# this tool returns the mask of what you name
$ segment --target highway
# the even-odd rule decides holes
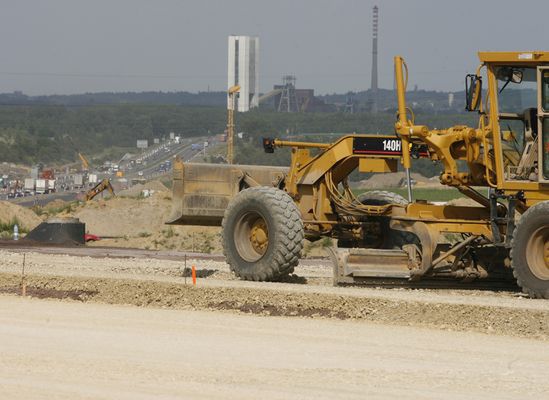
[[[143,152],[143,155],[134,157],[121,163],[119,168],[126,172],[124,178],[127,182],[124,184],[131,186],[132,179],[144,179],[145,181],[160,178],[171,174],[171,168],[165,171],[159,171],[159,166],[169,160],[172,161],[175,156],[179,156],[183,161],[189,161],[200,152],[191,149],[192,143],[202,143],[208,138],[204,137],[196,137],[194,138],[186,138],[179,144],[172,143],[171,145],[165,144],[153,147]],[[79,195],[90,188],[85,187],[84,189],[77,189],[66,191],[58,191],[54,193],[46,194],[38,194],[33,196],[21,197],[6,200],[25,207],[31,207],[36,206],[43,207],[53,201],[58,199],[69,202],[78,199]],[[121,186],[116,183],[122,178],[118,178],[113,174],[106,174],[105,176],[109,177],[115,186]],[[130,163],[130,160],[135,160],[139,158],[146,162],[146,165],[142,164]],[[139,173],[140,171],[144,173],[140,177]],[[100,174],[101,180],[104,176]]]

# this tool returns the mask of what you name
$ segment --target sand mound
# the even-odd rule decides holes
[[[482,205],[473,200],[469,198],[456,198],[458,199],[453,199],[448,202],[448,205],[459,206],[478,207]]]
[[[22,229],[29,230],[29,231],[33,229],[42,222],[41,218],[37,215],[30,209],[8,202],[4,201],[0,201],[0,222],[3,223],[8,224],[16,219],[20,224]]]
[[[98,202],[86,203],[84,207],[77,210],[72,214],[86,224],[86,229],[95,234],[102,236],[113,236],[136,235],[142,232],[151,232],[165,227],[163,223],[167,218],[170,210],[171,202],[155,196],[140,200],[129,198],[124,198],[118,196],[109,200],[99,200]]]
[[[142,190],[147,190],[157,192],[169,192],[170,190],[163,184],[159,181],[155,180],[156,181],[151,181],[144,184],[139,184],[135,185],[128,189],[121,191],[117,193],[118,196],[129,197],[138,197],[144,191]]]
[[[56,209],[60,209],[68,205],[69,203],[61,199],[57,199],[47,203],[47,205],[43,208],[50,210]]]
[[[146,198],[134,198],[130,196],[123,197],[119,196],[111,199],[88,202],[70,214],[86,224],[86,231],[99,236],[104,239],[90,245],[143,248],[150,249],[173,249],[206,252],[220,252],[219,227],[170,226],[163,224],[168,218],[171,211],[171,200],[166,191],[162,191]]]
[[[398,172],[396,173],[383,173],[375,174],[369,179],[361,181],[357,184],[357,188],[364,189],[394,188],[403,187],[405,186],[406,178],[405,172]],[[415,183],[414,187],[442,187],[438,177],[432,178],[427,178],[420,174],[416,173],[412,173],[411,175]]]

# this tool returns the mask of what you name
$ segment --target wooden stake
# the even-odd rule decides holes
[[[26,295],[26,282],[25,269],[26,253],[23,253],[23,261],[21,279],[21,296],[25,297]]]
[[[187,272],[187,268],[186,259],[187,257],[185,253],[184,258],[184,268],[183,272],[184,278],[184,282],[185,286],[187,282],[187,275],[186,277]]]
[[[194,264],[192,267],[192,276],[193,286],[196,286],[196,270]]]

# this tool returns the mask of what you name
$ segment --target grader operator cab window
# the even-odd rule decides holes
[[[537,165],[537,149],[538,145],[537,138],[538,129],[537,112],[537,68],[502,66],[495,69],[495,73],[498,83],[498,102],[499,116],[505,174],[506,180],[518,180],[537,181],[536,169]]]

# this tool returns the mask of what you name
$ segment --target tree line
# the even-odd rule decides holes
[[[171,131],[183,137],[213,136],[224,132],[226,127],[226,109],[222,107],[194,107],[173,105],[139,104],[118,104],[74,107],[51,105],[0,106],[0,161],[30,164],[41,162],[46,164],[71,162],[77,159],[77,150],[91,157],[115,147],[128,151],[135,148],[136,140],[168,137]],[[354,133],[390,134],[394,132],[394,113],[384,112],[375,114],[365,113],[348,114],[342,113],[281,113],[263,110],[255,110],[245,113],[236,113],[236,131],[242,133],[242,139],[237,139],[236,160],[240,163],[284,165],[289,164],[289,152],[283,149],[266,158],[261,145],[261,138],[266,136],[292,139],[331,142],[341,134]],[[433,128],[442,128],[457,124],[476,125],[476,116],[472,114],[444,114],[418,113],[416,120]]]

